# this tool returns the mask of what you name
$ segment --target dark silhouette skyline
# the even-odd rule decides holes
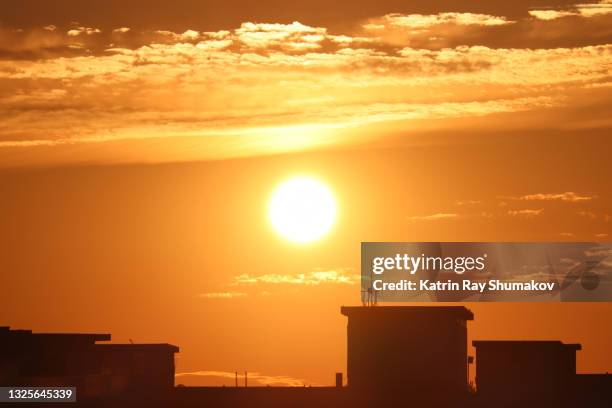
[[[198,406],[259,407],[311,406],[350,407],[356,406],[485,407],[609,406],[612,401],[612,374],[576,374],[576,353],[582,345],[549,340],[473,341],[476,351],[476,386],[469,385],[469,368],[474,358],[467,352],[468,322],[474,319],[474,313],[462,306],[431,307],[427,306],[358,306],[341,308],[341,313],[347,317],[347,384],[343,387],[343,373],[335,373],[335,386],[321,387],[249,387],[246,382],[236,382],[236,387],[195,387],[175,386],[174,356],[180,348],[169,344],[103,344],[111,339],[110,334],[33,333],[28,330],[12,330],[8,327],[0,327],[0,386],[71,386],[77,388],[78,403],[87,406],[130,406],[138,402],[151,406]]]
[[[111,340],[111,334],[33,333],[29,330],[12,330],[8,327],[0,327],[0,385],[20,387],[76,387],[79,398],[92,399],[125,395],[131,393],[141,393],[146,390],[167,391],[173,388],[175,371],[174,354],[179,352],[179,348],[169,344],[101,344],[97,343]]]

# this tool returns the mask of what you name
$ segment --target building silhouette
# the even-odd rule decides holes
[[[541,408],[554,407],[612,407],[612,376],[607,374],[576,374],[576,352],[582,348],[579,344],[565,344],[559,341],[473,341],[476,352],[476,388],[469,387],[468,324],[475,317],[466,307],[363,306],[341,308],[341,313],[347,317],[347,386],[343,385],[343,373],[335,373],[335,385],[327,387],[249,387],[243,386],[229,387],[174,387],[174,359],[179,347],[167,344],[108,344],[110,334],[65,334],[37,333],[0,327],[0,386],[77,386],[78,406],[111,407],[262,407],[318,407],[454,407],[478,408],[501,407]]]
[[[97,342],[111,340],[111,334],[80,334],[34,333],[29,330],[12,330],[8,327],[0,327],[0,385],[21,386],[76,386],[81,397],[117,396],[146,390],[171,391],[174,387],[174,354],[179,351],[178,347],[167,344],[98,344]]]
[[[444,398],[464,399],[468,392],[467,322],[474,319],[472,312],[464,307],[341,307],[341,313],[348,317],[347,334],[347,379],[349,388],[365,392],[376,397],[392,394],[403,395],[420,399],[437,399],[441,396],[438,390],[445,389]]]
[[[612,375],[607,373],[603,374],[577,374],[575,378],[574,391],[574,401],[576,402],[575,406],[595,407],[604,406],[608,407],[612,406]]]
[[[508,405],[529,402],[535,403],[567,400],[573,396],[576,377],[576,352],[581,349],[581,344],[565,344],[559,341],[474,341],[473,344],[476,349],[476,383],[479,397],[487,401],[494,401],[501,395],[505,396],[503,403]]]

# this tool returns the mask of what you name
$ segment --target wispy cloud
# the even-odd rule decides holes
[[[576,4],[570,7],[560,8],[543,8],[530,10],[529,14],[538,19],[547,21],[554,20],[566,17],[581,17],[586,18],[605,15],[608,14],[612,14],[612,2],[609,0],[603,0],[597,3],[586,3]]]
[[[76,37],[82,35],[87,35],[100,34],[101,30],[97,28],[96,28],[80,26],[71,29],[67,31],[67,35],[72,37]]]
[[[322,47],[322,43],[327,37],[327,30],[324,28],[311,27],[297,22],[290,24],[259,24],[248,22],[242,24],[240,28],[235,31],[236,38],[243,44],[251,48],[278,49],[287,49],[290,51],[300,51],[315,50]]]
[[[247,293],[241,292],[210,292],[208,293],[203,293],[198,295],[198,297],[202,298],[213,299],[227,299],[242,298],[247,296]]]
[[[373,19],[368,23],[364,25],[364,28],[375,31],[382,30],[389,26],[393,26],[414,29],[420,29],[427,28],[438,25],[448,25],[446,24],[465,26],[475,25],[482,26],[498,26],[514,23],[501,16],[495,16],[483,14],[471,13],[445,12],[447,13],[441,13],[429,15],[417,14],[398,14],[400,13],[389,14],[377,19]]]
[[[584,217],[593,220],[598,218],[596,213],[595,213],[591,211],[579,211],[578,214],[579,215],[582,217]]]
[[[458,206],[466,206],[482,204],[480,200],[460,200],[462,201],[457,201],[455,204]]]
[[[411,216],[407,217],[408,220],[413,221],[433,221],[440,220],[455,219],[459,217],[459,214],[455,213],[437,213],[428,215]]]
[[[507,214],[511,216],[515,216],[528,218],[532,218],[541,215],[544,211],[544,209],[523,209],[519,210],[508,210]]]
[[[245,273],[236,276],[223,288],[217,291],[205,292],[197,294],[197,297],[205,299],[241,299],[249,297],[268,297],[281,292],[289,286],[298,286],[314,288],[329,285],[357,285],[360,281],[360,275],[355,273],[353,268],[347,268],[330,269],[318,268],[308,272],[291,274],[272,273],[257,275]]]
[[[279,376],[267,375],[256,372],[248,372],[248,381],[250,385],[269,386],[276,386],[299,387],[309,383],[305,380],[289,376]],[[189,372],[182,372],[174,374],[177,380],[183,380],[190,377],[198,377],[203,378],[203,382],[206,382],[206,377],[213,379],[225,379],[234,381],[236,374],[235,372],[219,371],[193,371]],[[239,373],[239,380],[243,381],[243,373]]]
[[[515,197],[503,197],[510,199],[526,201],[559,201],[570,202],[574,203],[577,202],[590,201],[597,197],[596,196],[590,195],[581,195],[577,193],[573,192],[566,192],[562,193],[541,193],[531,194]]]
[[[545,9],[540,10],[530,10],[529,13],[532,16],[538,19],[547,21],[552,20],[558,19],[563,17],[580,15],[580,13],[576,11],[563,10]]]
[[[271,274],[257,275],[243,274],[235,277],[232,285],[275,284],[284,284],[313,286],[324,284],[340,284],[353,285],[359,283],[360,275],[354,273],[352,268],[340,268],[342,269],[322,270],[317,270],[306,273],[292,274]]]

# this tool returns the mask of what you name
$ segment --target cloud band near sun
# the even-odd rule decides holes
[[[79,24],[23,29],[0,27],[0,163],[11,166],[14,149],[19,149],[22,161],[34,163],[69,160],[75,145],[98,145],[79,150],[78,160],[161,161],[208,159],[309,149],[394,134],[458,128],[462,119],[472,119],[471,125],[515,127],[569,129],[610,126],[608,109],[612,59],[612,19],[607,2],[576,6],[570,10],[597,10],[550,19],[535,11],[521,19],[477,13],[390,14],[367,19],[353,29],[341,32],[296,22],[290,24],[245,22],[238,26],[215,31],[138,30],[123,26],[109,30]],[[538,123],[498,116],[525,118],[532,112],[541,113]]]

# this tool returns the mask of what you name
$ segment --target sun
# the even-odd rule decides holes
[[[269,203],[269,216],[274,229],[281,235],[292,242],[303,243],[311,242],[321,238],[335,225],[337,209],[336,201],[330,189],[324,184],[316,179],[305,176],[292,178],[280,184],[275,190]]]

